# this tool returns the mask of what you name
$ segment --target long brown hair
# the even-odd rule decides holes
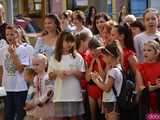
[[[47,15],[44,17],[50,19],[55,23],[56,27],[56,31],[57,35],[62,31],[61,26],[60,20],[58,16],[53,14],[48,14],[50,15]],[[42,34],[42,36],[47,35],[49,33],[47,31],[43,31]]]
[[[63,43],[64,41],[71,42],[75,42],[74,36],[69,32],[63,31],[60,33],[60,35],[56,43],[55,52],[55,59],[60,62],[61,60],[61,59],[63,52]],[[69,52],[72,54],[73,58],[75,58],[75,54],[74,51],[75,47],[73,46],[70,50]]]
[[[78,50],[80,48],[82,40],[84,42],[85,42],[89,36],[88,35],[87,33],[83,32],[79,34],[78,33],[75,37],[76,41],[76,49]]]

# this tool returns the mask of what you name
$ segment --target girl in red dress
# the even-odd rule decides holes
[[[88,44],[90,40],[90,38],[88,34],[84,32],[81,33],[75,36],[76,42],[76,49],[79,54],[80,52],[80,54],[83,58],[86,65],[86,55],[88,48]],[[85,78],[85,73],[83,77],[80,81],[81,89],[82,89],[83,101],[84,106],[85,110],[85,114],[83,115],[83,119],[85,120],[89,118],[89,107],[87,90],[88,82]]]
[[[137,87],[140,92],[141,90],[141,93],[144,93],[144,91],[147,91],[148,95],[147,94],[146,100],[149,102],[143,102],[142,104],[143,106],[147,106],[148,104],[149,108],[147,112],[145,109],[144,114],[144,115],[148,112],[160,112],[159,106],[160,106],[159,102],[160,102],[159,98],[160,92],[160,44],[157,42],[153,40],[144,44],[143,52],[144,56],[144,63],[138,65],[136,80],[137,78]],[[142,110],[144,109],[140,109]],[[143,111],[139,111],[141,112]]]
[[[103,55],[102,55],[100,50],[97,50],[97,48],[101,46],[100,41],[99,41],[95,38],[93,38],[89,43],[88,45],[89,49],[89,50],[86,55],[86,62],[87,66],[86,73],[86,79],[88,82],[87,90],[89,99],[90,110],[91,114],[91,120],[96,120],[96,105],[98,102],[98,107],[100,107],[101,103],[102,90],[92,81],[91,76],[91,72],[95,72],[95,71],[99,73],[103,79],[105,74],[105,69],[106,65],[104,60],[103,59]]]
[[[75,36],[76,40],[76,49],[78,53],[81,53],[79,54],[83,57],[85,64],[86,62],[86,55],[88,48],[88,44],[90,40],[90,38],[88,34],[83,32],[84,33],[81,33]],[[86,81],[84,76],[83,80],[80,81],[81,87],[84,91],[85,90],[87,89],[87,81]]]

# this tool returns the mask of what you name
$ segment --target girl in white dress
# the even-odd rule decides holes
[[[52,57],[51,58],[49,62],[49,71],[50,79],[54,79],[55,81],[55,92],[53,100],[54,104],[54,110],[55,110],[54,114],[56,118],[56,120],[66,120],[66,118],[69,118],[69,120],[77,120],[78,116],[81,116],[84,112],[83,106],[81,89],[80,85],[80,81],[85,71],[84,63],[83,59],[80,54],[77,53],[74,49],[75,40],[72,34],[68,32],[62,32],[57,42],[55,50],[55,55]]]

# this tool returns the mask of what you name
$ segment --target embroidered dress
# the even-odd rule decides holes
[[[55,117],[54,116],[54,107],[53,102],[48,98],[50,97],[48,93],[50,92],[48,91],[53,91],[54,87],[53,88],[53,83],[51,82],[47,82],[49,81],[48,79],[48,75],[44,75],[43,77],[36,76],[34,80],[35,90],[35,94],[33,99],[32,102],[35,106],[34,108],[28,111],[27,110],[27,115],[32,116],[36,118],[46,119],[51,118]],[[40,101],[43,104],[39,104]],[[47,84],[47,83],[51,83],[52,84]]]

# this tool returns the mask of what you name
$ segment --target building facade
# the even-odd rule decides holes
[[[98,12],[103,11],[108,13],[112,18],[117,19],[122,6],[125,5],[129,14],[133,14],[136,16],[142,16],[143,13],[146,8],[151,7],[158,9],[160,12],[160,6],[159,8],[160,2],[160,0],[13,0],[13,11],[14,16],[21,15],[30,17],[34,20],[41,26],[42,26],[42,21],[43,21],[46,14],[51,13],[59,15],[61,12],[67,9],[75,10],[76,9],[82,9],[83,11],[87,11],[89,7],[90,6],[94,6],[96,7]],[[10,9],[8,8],[7,7],[7,0],[0,0],[5,6],[6,10]]]

